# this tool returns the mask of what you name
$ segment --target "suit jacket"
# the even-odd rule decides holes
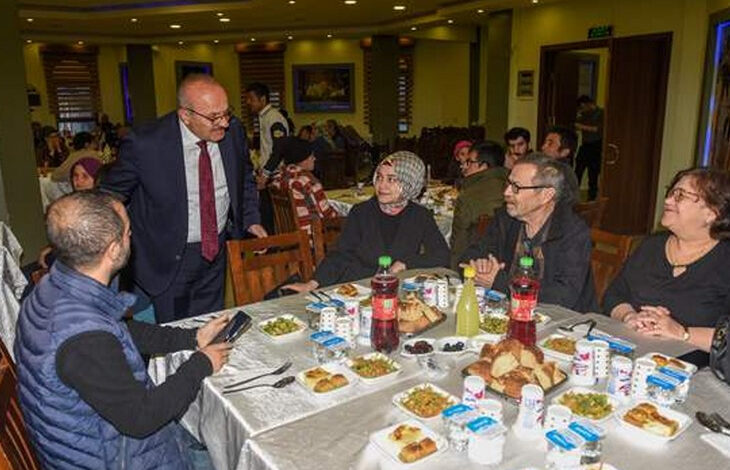
[[[545,241],[541,245],[544,261],[544,266],[539,295],[539,302],[555,304],[584,313],[598,311],[598,306],[591,268],[591,253],[592,247],[589,228],[568,204],[558,204],[554,210]],[[498,272],[492,287],[503,292],[509,292],[509,271],[514,262],[515,248],[523,223],[509,215],[504,208],[497,210],[487,229],[486,235],[466,250],[461,257],[461,262],[467,262],[472,259],[485,258],[491,253],[501,262],[505,262],[505,268]]]
[[[328,253],[315,272],[314,277],[321,286],[351,281],[373,276],[378,268],[378,258],[383,255],[390,255],[393,262],[398,261],[405,262],[407,269],[439,267],[447,267],[449,262],[449,249],[430,211],[417,203],[410,202],[397,217],[401,217],[395,237],[391,246],[386,247],[378,221],[380,209],[376,197],[354,206],[349,213],[343,231],[338,240],[336,249]]]
[[[173,111],[154,122],[134,130],[122,141],[119,158],[104,178],[102,188],[119,194],[126,199],[132,230],[132,253],[130,264],[133,280],[150,295],[154,296],[166,290],[174,278],[187,245],[188,223],[187,192],[182,140],[177,113]],[[242,238],[246,229],[252,225],[260,223],[258,208],[258,197],[253,178],[253,170],[242,126],[234,116],[223,139],[218,143],[224,167],[230,201],[226,238]]]

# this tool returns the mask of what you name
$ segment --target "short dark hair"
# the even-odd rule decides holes
[[[579,96],[577,99],[577,104],[579,105],[589,103],[595,103],[595,100],[593,99],[589,96],[584,94],[584,95]]]
[[[476,161],[480,163],[487,164],[490,168],[495,167],[500,167],[504,165],[504,160],[505,156],[503,147],[498,143],[494,141],[487,140],[487,141],[476,143],[470,148],[470,152],[476,152],[477,156]]]
[[[88,132],[83,131],[76,134],[73,139],[73,148],[76,150],[82,150],[88,144],[92,142],[94,138],[92,134]]]
[[[112,242],[119,241],[123,238],[124,223],[122,218],[115,207],[119,202],[113,195],[95,190],[90,191],[78,191],[64,196],[53,202],[48,209],[46,216],[46,224],[47,236],[54,253],[59,260],[70,267],[76,269],[95,265]]]
[[[298,134],[299,138],[305,132],[309,133],[311,136],[311,134],[313,131],[313,127],[310,125],[303,125],[299,130]]]
[[[268,104],[270,101],[270,90],[268,86],[259,82],[255,82],[248,85],[245,90],[246,93],[251,92],[255,94],[259,98],[265,97]]]
[[[516,140],[522,138],[528,143],[530,143],[531,137],[530,131],[525,128],[521,127],[513,127],[507,131],[504,135],[505,144],[509,144],[509,141]]]
[[[535,166],[537,170],[535,177],[533,179],[533,184],[551,187],[555,190],[556,194],[555,198],[556,204],[573,204],[577,201],[578,191],[578,186],[577,179],[574,172],[570,166],[558,160],[552,158],[541,152],[533,152],[518,160],[515,165],[531,164]]]
[[[567,127],[561,126],[553,126],[548,129],[547,134],[554,133],[559,135],[560,139],[560,150],[568,148],[569,152],[568,158],[570,158],[574,155],[577,148],[577,143],[578,139],[577,135],[575,131]]]
[[[706,205],[717,214],[717,218],[710,227],[710,236],[714,239],[719,240],[730,239],[730,174],[722,171],[705,167],[691,168],[679,172],[675,175],[667,189],[670,190],[684,177],[691,177],[693,185]]]

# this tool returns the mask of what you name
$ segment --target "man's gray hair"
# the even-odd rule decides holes
[[[101,257],[111,243],[122,239],[124,230],[124,223],[122,218],[115,208],[115,204],[120,204],[116,198],[108,193],[93,190],[75,192],[64,196],[55,201],[48,209],[46,216],[46,224],[47,236],[54,253],[58,260],[75,269],[94,266],[100,261]]]
[[[536,174],[533,179],[533,184],[551,187],[556,191],[555,200],[556,204],[573,204],[577,201],[578,191],[578,183],[575,174],[570,166],[539,152],[534,152],[518,160],[514,165],[529,164],[536,166]]]
[[[178,107],[186,108],[192,106],[192,104],[188,98],[187,93],[187,89],[190,85],[200,83],[211,85],[223,86],[210,75],[201,73],[192,73],[187,75],[186,75],[179,85],[177,93],[177,101]]]

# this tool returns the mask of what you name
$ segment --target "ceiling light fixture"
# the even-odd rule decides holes
[[[477,12],[478,14],[482,14],[486,11],[482,9],[478,9]]]
[[[215,43],[213,44],[218,44],[220,41],[217,39],[216,38],[213,42]]]
[[[27,44],[31,44],[32,42],[32,40],[31,39],[27,39],[26,42]]]
[[[256,38],[255,37],[251,37],[250,40],[251,42],[255,42],[256,40]]]
[[[394,7],[393,5],[393,10],[400,11],[406,10],[406,6],[404,5],[395,5]]]
[[[219,17],[225,16],[224,15],[224,13],[222,12],[218,12],[215,14]]]
[[[29,23],[34,21],[34,18],[26,18],[26,21],[29,22]]]
[[[330,33],[328,33],[327,36],[327,38],[332,38],[333,35]]]
[[[138,19],[136,18],[132,18],[131,17],[130,22],[134,23],[138,22]]]
[[[76,44],[80,45],[84,45],[84,41],[80,40],[76,42],[78,43]]]
[[[446,22],[449,24],[453,24],[454,22],[454,20],[452,19],[450,19]]]
[[[179,24],[171,24],[168,26],[172,29],[180,29],[182,26]]]
[[[294,0],[290,0],[287,2],[291,5],[293,5],[297,2]]]
[[[231,19],[227,17],[223,17],[219,18],[219,21],[223,23],[227,23],[231,21]]]
[[[184,41],[178,41],[178,45],[183,45],[184,43]]]
[[[290,36],[287,36],[287,39],[290,41],[294,39],[292,35],[288,35]]]
[[[533,5],[534,4],[538,4],[539,2],[539,0],[532,0]]]
[[[416,31],[417,29],[417,27],[416,26],[412,26],[410,29],[412,30],[410,31]]]
[[[344,4],[349,5],[355,5],[357,2],[357,0],[345,0],[344,3]]]

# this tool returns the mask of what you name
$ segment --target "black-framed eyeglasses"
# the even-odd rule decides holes
[[[512,192],[516,194],[522,190],[526,190],[543,189],[549,188],[552,186],[546,185],[536,185],[524,186],[520,185],[516,182],[510,179],[507,179],[506,186],[511,188]]]
[[[206,119],[212,126],[223,121],[229,121],[232,115],[233,109],[230,107],[220,114],[215,116],[209,116],[202,113],[198,112],[192,108],[188,107],[184,107],[185,110],[196,115]]]
[[[463,167],[467,167],[471,165],[472,164],[477,164],[477,165],[481,163],[479,160],[464,160],[460,162],[460,166]]]
[[[698,203],[701,199],[701,195],[697,193],[686,190],[680,187],[676,187],[670,188],[668,186],[666,193],[666,198],[672,198],[676,203],[680,203],[684,200],[689,200],[694,203]]]

